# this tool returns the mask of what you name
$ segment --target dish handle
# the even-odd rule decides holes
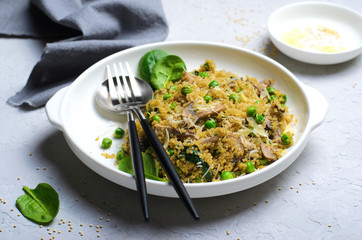
[[[307,85],[304,85],[304,89],[310,104],[310,112],[311,130],[313,130],[322,124],[326,116],[328,108],[328,102],[326,99],[320,92],[313,88]]]
[[[50,100],[46,103],[45,108],[47,116],[51,124],[61,131],[63,131],[63,127],[61,121],[60,109],[64,94],[65,94],[68,87],[65,87],[56,92]]]

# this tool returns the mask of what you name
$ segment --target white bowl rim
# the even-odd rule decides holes
[[[143,48],[156,48],[159,46],[186,45],[208,45],[214,47],[226,48],[247,53],[255,56],[271,64],[286,73],[289,77],[298,87],[306,101],[307,104],[308,114],[310,114],[311,105],[303,86],[304,84],[299,81],[296,76],[283,66],[281,64],[270,58],[254,51],[223,43],[219,43],[203,41],[171,41],[167,42],[163,42],[153,43],[135,47],[117,52],[99,61],[90,67],[77,78],[68,88],[63,97],[60,112],[63,113],[67,104],[66,99],[70,99],[68,95],[71,93],[70,89],[75,87],[79,81],[81,81],[83,75],[91,71],[99,65],[106,61],[119,55],[121,55]],[[314,127],[310,116],[308,116],[308,120],[304,129],[304,130],[298,140],[289,150],[284,156],[277,161],[259,171],[240,177],[228,180],[229,181],[221,181],[201,183],[184,183],[187,190],[188,189],[197,189],[209,186],[217,187],[218,186],[226,186],[231,184],[235,184],[235,182],[246,181],[253,178],[257,179],[259,175],[263,174],[263,175],[267,176],[267,174],[273,171],[294,155],[295,153],[304,149],[309,134]],[[63,132],[68,143],[74,152],[78,150],[73,148],[78,146],[76,143],[72,141],[72,133],[67,132],[65,128]],[[147,184],[154,185],[158,187],[169,187],[171,188],[169,183],[146,179]],[[133,181],[133,176],[132,176],[117,169],[109,169],[105,166],[101,165],[99,167],[104,168],[105,171],[114,171]],[[92,159],[92,156],[87,152],[79,149],[88,158]],[[167,194],[161,196],[174,197]],[[285,170],[284,169],[275,174],[276,175]],[[295,160],[295,159],[287,165],[289,166]],[[216,194],[212,196],[217,196],[222,194]],[[260,183],[249,186],[252,187]],[[295,158],[299,156],[299,152]]]

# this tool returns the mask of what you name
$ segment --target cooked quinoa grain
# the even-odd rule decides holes
[[[215,181],[220,181],[221,174],[226,171],[230,172],[233,177],[239,177],[261,169],[279,159],[293,143],[293,126],[296,121],[286,105],[287,96],[279,90],[272,87],[274,80],[266,79],[259,81],[255,78],[245,76],[241,77],[233,73],[223,70],[217,71],[215,63],[211,60],[207,60],[199,69],[189,72],[184,72],[180,81],[168,83],[165,88],[155,91],[154,98],[147,103],[145,113],[153,129],[166,150],[182,181],[193,183]],[[149,146],[144,133],[138,122],[137,127],[142,149],[156,158]],[[126,154],[130,154],[129,138],[127,135],[123,147]],[[158,177],[168,179],[159,165]],[[283,142],[282,136],[289,140]],[[185,95],[184,88],[189,90]],[[157,121],[152,120],[157,115]],[[164,98],[165,94],[169,94],[167,98]]]

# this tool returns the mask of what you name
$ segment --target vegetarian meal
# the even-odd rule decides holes
[[[286,107],[287,96],[279,90],[273,87],[274,79],[266,79],[259,81],[255,78],[247,76],[242,76],[223,70],[217,70],[214,62],[208,59],[198,69],[188,72],[185,63],[178,56],[170,55],[160,50],[154,50],[147,53],[140,61],[138,75],[151,84],[155,91],[154,98],[147,103],[145,111],[148,120],[159,139],[168,153],[170,158],[182,181],[186,183],[210,182],[230,179],[252,173],[278,160],[293,143],[293,126],[297,121]],[[157,161],[140,124],[136,124],[141,145],[146,177],[154,180],[167,181],[167,176]],[[133,174],[130,152],[129,136],[125,133],[125,142],[117,155],[117,163],[120,170]]]

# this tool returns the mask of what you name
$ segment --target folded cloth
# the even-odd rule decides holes
[[[80,74],[91,65],[103,58],[111,54],[127,48],[152,42],[162,41],[167,37],[168,27],[160,0],[61,0],[56,1],[42,0],[0,0],[0,34],[8,36],[66,38],[60,41],[47,43],[43,51],[41,59],[34,67],[24,88],[14,96],[8,98],[8,103],[15,106],[20,106],[25,103],[33,107],[39,107],[44,106],[48,99],[60,89],[69,84]]]

